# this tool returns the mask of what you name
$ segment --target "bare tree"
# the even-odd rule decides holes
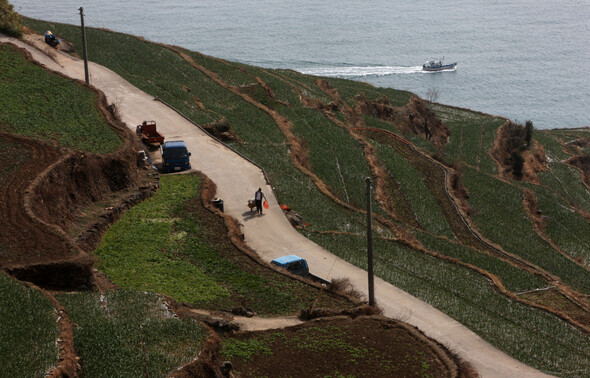
[[[434,88],[429,88],[426,93],[426,100],[430,103],[436,102],[438,100],[439,94],[439,93],[438,89]]]

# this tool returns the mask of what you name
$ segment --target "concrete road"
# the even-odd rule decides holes
[[[189,148],[193,168],[206,174],[217,186],[217,196],[224,201],[225,212],[239,221],[247,243],[264,259],[269,261],[274,258],[293,253],[307,259],[313,274],[329,279],[340,277],[349,278],[360,292],[367,293],[367,272],[340,259],[298,233],[286,219],[260,169],[210,137],[197,127],[151,96],[139,90],[105,67],[90,62],[89,68],[91,85],[104,92],[109,102],[116,105],[123,122],[133,129],[144,120],[156,120],[160,131],[164,133],[166,140],[184,139]],[[541,372],[521,363],[498,350],[462,325],[426,303],[377,278],[375,284],[376,300],[386,316],[399,319],[415,326],[472,364],[483,377],[535,377],[544,376]],[[83,62],[59,52],[44,44],[41,37],[28,37],[30,45],[7,37],[0,37],[0,41],[12,43],[29,51],[33,57],[48,68],[79,80],[84,80]],[[260,186],[265,194],[271,207],[262,215],[254,215],[245,204]]]

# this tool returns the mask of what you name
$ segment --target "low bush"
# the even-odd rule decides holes
[[[7,1],[9,0],[0,0],[0,31],[14,37],[21,38],[23,34],[22,23],[20,15],[14,11],[14,6]]]

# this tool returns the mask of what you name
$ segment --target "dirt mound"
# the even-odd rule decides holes
[[[10,252],[0,255],[0,266],[19,279],[32,282],[42,287],[55,288],[87,288],[93,285],[92,272],[93,259],[76,245],[66,233],[74,221],[74,214],[78,209],[91,203],[105,198],[113,192],[134,185],[137,170],[135,152],[130,148],[111,155],[104,156],[86,155],[79,153],[68,155],[54,162],[59,155],[57,149],[36,141],[10,136],[5,136],[29,151],[31,158],[27,165],[11,176],[10,182],[0,187],[0,198],[3,198],[0,227],[3,247]]]
[[[397,127],[403,131],[419,135],[428,140],[437,146],[442,146],[447,143],[451,131],[435,115],[427,106],[425,101],[416,96],[412,97],[407,105],[403,107],[395,107],[391,105],[389,99],[386,97],[374,100],[368,100],[364,94],[360,94],[356,98],[355,112],[393,123]]]
[[[214,123],[202,125],[203,129],[211,135],[221,141],[225,142],[232,141],[236,141],[237,137],[231,126],[227,120],[223,119],[219,121]]]
[[[67,231],[74,220],[73,212],[79,208],[102,199],[114,192],[124,189],[135,184],[137,176],[137,160],[135,151],[127,150],[116,154],[103,156],[75,153],[65,158],[57,164],[39,180],[37,187],[31,197],[31,201],[35,204],[33,210],[36,216],[48,223],[56,225]]]

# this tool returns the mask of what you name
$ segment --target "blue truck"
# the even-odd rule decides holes
[[[274,259],[270,263],[282,268],[295,275],[309,278],[313,281],[323,284],[330,284],[330,282],[320,277],[314,275],[309,272],[309,268],[306,260],[298,256],[294,255],[289,255]]]
[[[185,142],[181,140],[171,141],[166,142],[160,146],[160,150],[162,158],[162,171],[165,173],[182,171],[191,169],[190,158],[191,154],[188,150]]]

